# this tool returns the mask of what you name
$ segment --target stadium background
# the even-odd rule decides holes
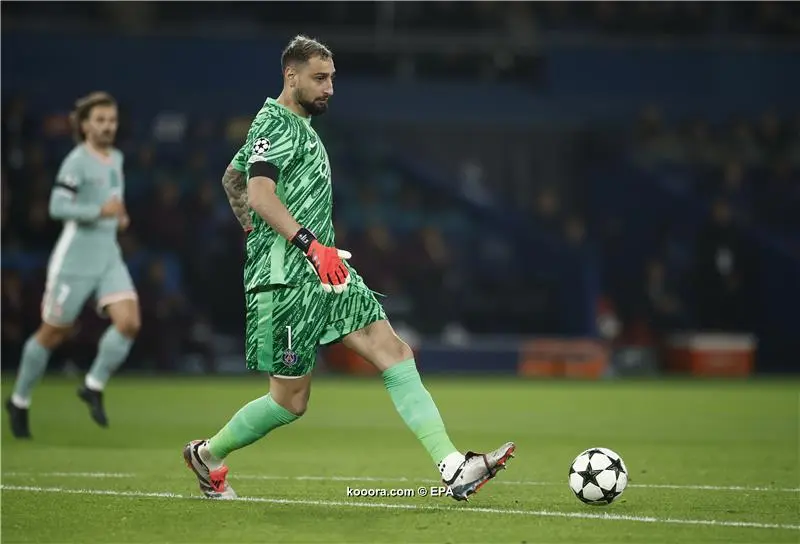
[[[47,218],[47,202],[56,167],[71,146],[66,114],[77,97],[102,88],[121,102],[120,148],[126,153],[127,199],[133,227],[120,239],[141,297],[144,327],[124,371],[171,372],[243,372],[242,235],[218,181],[264,99],[281,92],[280,49],[296,32],[318,37],[334,49],[338,77],[330,113],[314,122],[332,157],[337,238],[371,286],[382,293],[393,323],[416,348],[422,372],[467,372],[584,377],[688,371],[699,374],[797,373],[800,256],[800,131],[797,5],[778,3],[413,3],[70,3],[3,3],[2,92],[2,357],[4,371],[15,370],[23,341],[37,327],[46,260],[61,227]],[[49,369],[87,368],[104,325],[87,308],[73,341],[58,351]],[[324,370],[360,372],[364,367],[337,348],[322,353]]]

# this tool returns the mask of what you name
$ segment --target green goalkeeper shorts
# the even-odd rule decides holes
[[[387,318],[382,306],[360,276],[351,268],[352,278],[347,290],[340,294],[326,293],[319,282],[310,282],[295,286],[275,286],[266,290],[246,294],[246,363],[248,369],[263,371],[277,377],[301,377],[312,372],[315,366],[318,346],[335,342],[347,335],[377,321]]]

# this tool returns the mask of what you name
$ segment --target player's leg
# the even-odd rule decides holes
[[[345,345],[374,365],[382,374],[384,384],[399,415],[421,443],[437,466],[445,483],[451,488],[454,498],[465,499],[480,488],[484,483],[495,476],[513,454],[515,447],[513,443],[508,443],[487,454],[468,452],[464,455],[453,445],[435,402],[421,380],[411,348],[397,336],[386,317],[380,304],[356,274],[346,294],[336,302],[330,326],[323,341],[339,337]]]
[[[406,424],[426,449],[439,469],[443,481],[450,489],[455,499],[465,500],[501,470],[515,451],[515,445],[509,442],[486,454],[467,452],[462,455],[450,440],[438,409],[432,397],[421,381],[411,349],[397,336],[387,320],[379,320],[353,331],[344,337],[343,343],[377,367],[382,373],[384,384],[398,412]]]
[[[237,497],[234,491],[227,481],[228,468],[225,463],[225,458],[231,453],[250,445],[263,438],[272,431],[295,421],[305,413],[310,392],[311,374],[294,379],[270,377],[270,389],[268,394],[253,400],[244,406],[209,440],[194,440],[184,447],[184,458],[186,463],[197,475],[201,491],[208,497],[226,499]]]
[[[84,383],[78,390],[77,395],[89,406],[91,418],[100,426],[106,427],[108,423],[103,400],[103,391],[110,378],[126,359],[140,328],[140,312],[137,294],[126,266],[121,258],[109,267],[101,279],[97,291],[97,310],[102,315],[110,317],[111,323],[99,340],[97,354],[85,378]]]
[[[51,353],[69,337],[74,322],[96,285],[96,280],[91,278],[54,276],[49,279],[42,301],[42,322],[39,328],[25,343],[12,396],[6,401],[6,408],[9,414],[13,436],[19,438],[30,438],[28,416],[33,390],[45,372]]]
[[[383,319],[368,324],[349,333],[342,340],[343,344],[363,357],[377,368],[382,374],[384,385],[398,413],[409,428],[415,435],[437,465],[453,459],[461,461],[463,457],[450,439],[439,411],[432,397],[422,382],[417,370],[413,352],[410,347],[397,336],[387,320]]]
[[[268,394],[253,400],[238,411],[220,431],[199,448],[201,458],[210,468],[217,468],[223,464],[223,460],[232,452],[254,443],[276,428],[293,422],[298,419],[305,413],[310,395],[311,374],[295,378],[279,378],[271,376]]]
[[[322,343],[341,340],[343,344],[363,357],[377,368],[382,373],[384,384],[401,418],[420,441],[435,463],[439,464],[448,459],[463,458],[449,437],[436,404],[423,384],[417,371],[413,352],[410,347],[397,336],[389,323],[382,307],[357,274],[353,274],[353,279],[349,288],[336,302],[329,320],[329,325]]]
[[[249,369],[265,372],[270,375],[270,388],[268,394],[253,400],[238,411],[219,432],[210,439],[191,441],[184,449],[184,460],[197,476],[201,490],[209,498],[230,498],[236,496],[226,480],[228,470],[224,461],[231,453],[252,444],[278,428],[296,421],[305,413],[310,393],[311,373],[315,365],[318,340],[324,326],[324,314],[330,296],[323,293],[318,284],[309,284],[293,288],[281,288],[246,295],[247,308],[246,317],[247,324],[246,341],[247,365]]]

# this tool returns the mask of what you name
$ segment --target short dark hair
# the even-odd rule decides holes
[[[320,42],[316,40],[303,35],[296,35],[289,43],[284,50],[281,57],[282,70],[285,70],[289,65],[305,63],[315,57],[319,57],[325,60],[332,58],[333,54],[329,48]]]
[[[116,100],[108,93],[101,91],[96,91],[78,99],[75,103],[74,108],[70,115],[70,120],[73,129],[74,139],[79,143],[85,140],[85,135],[82,130],[81,126],[82,122],[89,118],[93,109],[97,106],[117,106]]]

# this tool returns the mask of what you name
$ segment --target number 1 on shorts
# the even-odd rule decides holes
[[[291,350],[292,348],[292,331],[291,326],[286,326],[287,332],[288,349]]]

